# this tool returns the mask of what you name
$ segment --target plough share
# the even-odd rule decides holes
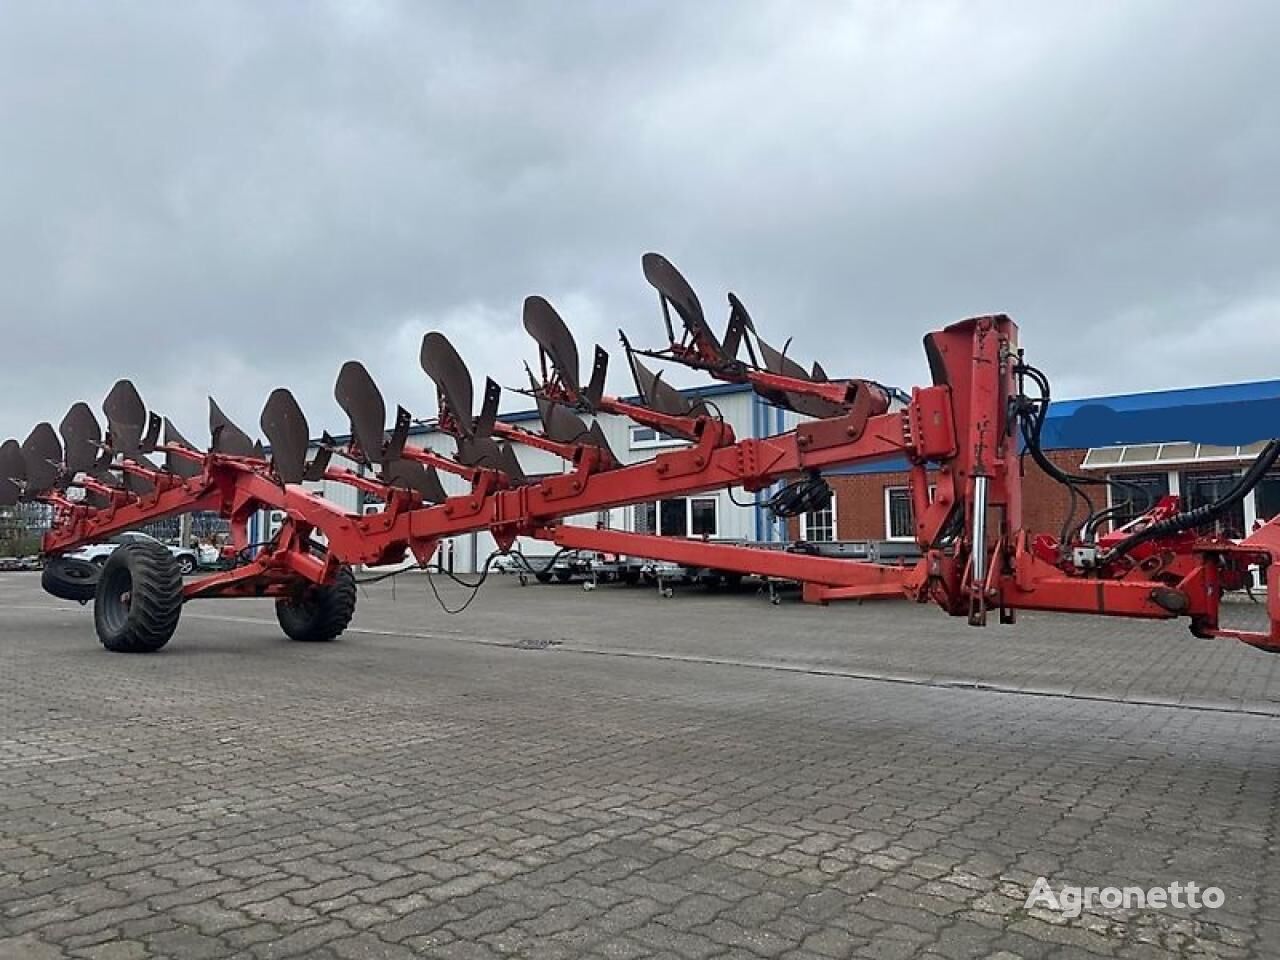
[[[642,350],[621,339],[639,399],[623,399],[606,393],[609,354],[596,346],[585,379],[574,339],[553,306],[540,296],[526,299],[523,320],[540,353],[527,390],[541,415],[540,433],[499,419],[500,386],[487,379],[476,410],[474,383],[462,359],[442,333],[426,333],[419,359],[438,390],[438,427],[457,442],[449,456],[410,443],[411,414],[399,407],[388,430],[386,403],[366,369],[354,360],[342,366],[334,397],[351,422],[350,440],[313,439],[298,403],[284,388],[271,393],[259,420],[270,451],[237,426],[210,399],[210,449],[200,451],[166,419],[148,411],[132,383],[121,379],[104,400],[105,432],[86,403],[74,404],[57,427],[41,422],[25,440],[0,444],[0,506],[35,500],[51,506],[54,521],[44,540],[46,589],[62,598],[94,602],[96,631],[107,649],[140,653],[161,648],[174,633],[184,601],[217,597],[274,597],[282,628],[297,640],[331,640],[344,630],[355,608],[353,566],[399,563],[409,553],[425,567],[443,538],[488,530],[504,551],[526,536],[574,549],[591,549],[800,581],[808,601],[897,596],[935,604],[980,626],[994,610],[1002,623],[1029,609],[1156,619],[1187,618],[1195,635],[1233,637],[1268,651],[1280,650],[1280,518],[1236,542],[1197,532],[1244,495],[1280,457],[1280,441],[1271,441],[1229,494],[1217,503],[1187,511],[1169,496],[1117,531],[1099,533],[1109,511],[1098,510],[1054,536],[1023,529],[1020,480],[1026,454],[1076,494],[1086,484],[1123,483],[1066,474],[1040,453],[1040,432],[1049,405],[1049,381],[1023,358],[1015,323],[1004,314],[965,319],[923,338],[932,384],[913,389],[905,404],[873,380],[833,379],[816,363],[808,370],[760,337],[744,305],[733,293],[724,337],[715,335],[690,284],[663,256],[644,256],[644,276],[658,293],[669,341],[661,350]],[[924,556],[913,566],[895,566],[573,525],[563,519],[608,508],[728,488],[757,492],[785,483],[769,502],[777,513],[790,517],[830,501],[824,470],[893,456],[908,460],[916,539]],[[189,511],[214,511],[229,519],[234,567],[183,582],[173,557],[155,544],[133,543],[116,550],[101,569],[63,557],[67,551],[158,519]],[[681,364],[721,381],[747,385],[769,403],[803,416],[796,428],[770,437],[738,439],[713,405],[677,391],[648,365],[652,360]],[[597,415],[616,415],[687,442],[646,462],[623,464],[611,449]],[[1253,566],[1262,569],[1268,587],[1266,632],[1225,629],[1218,620],[1224,592],[1246,586]],[[348,484],[386,503],[377,515],[352,514],[306,488],[304,481]],[[564,460],[562,473],[527,478],[514,449],[534,447]],[[284,522],[268,544],[249,543],[249,520],[260,510],[280,511]],[[440,473],[460,477],[466,491],[449,495]]]

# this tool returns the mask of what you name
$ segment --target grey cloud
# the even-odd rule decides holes
[[[736,290],[774,340],[795,336],[794,354],[836,371],[911,385],[925,377],[920,334],[975,312],[1007,311],[1021,321],[1024,342],[1063,396],[1274,376],[1280,302],[1277,68],[1271,47],[1280,11],[1269,3],[1060,5],[1000,4],[587,3],[566,5],[147,3],[10,5],[0,10],[0,263],[0,327],[8,360],[0,390],[0,434],[23,434],[39,418],[57,419],[74,399],[100,400],[116,376],[133,376],[150,404],[201,436],[206,391],[249,426],[272,386],[290,385],[317,428],[343,426],[330,392],[339,363],[354,355],[367,361],[391,398],[427,415],[434,401],[417,364],[417,338],[432,327],[451,334],[475,371],[514,384],[534,348],[519,333],[520,300],[535,291],[558,303],[583,342],[614,343],[616,326],[656,344],[661,324],[638,263],[645,249],[663,250],[691,277],[711,317],[723,318],[725,291]],[[613,389],[627,388],[618,363]]]

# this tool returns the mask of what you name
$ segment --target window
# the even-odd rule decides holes
[[[684,498],[661,501],[659,507],[660,534],[664,536],[687,536],[689,528],[688,505]]]
[[[685,439],[664,433],[651,427],[643,426],[631,426],[630,431],[630,449],[650,449],[673,446],[680,446],[688,444]]]
[[[634,513],[633,527],[636,533],[657,534],[657,515],[656,504],[652,502],[636,504],[633,509]]]
[[[1256,516],[1258,520],[1265,522],[1280,514],[1280,473],[1270,473],[1263,478],[1255,489]]]
[[[802,514],[800,520],[800,536],[802,540],[813,542],[830,542],[836,540],[836,524],[835,501],[834,495],[825,507]]]
[[[1108,477],[1112,481],[1123,481],[1123,486],[1116,485],[1110,488],[1111,504],[1117,509],[1111,520],[1111,526],[1113,530],[1125,525],[1157,503],[1160,498],[1169,495],[1169,479],[1167,471],[1162,473],[1124,474]]]
[[[1224,471],[1209,473],[1187,473],[1182,475],[1180,483],[1183,510],[1191,510],[1218,500],[1227,493],[1239,478],[1237,473]],[[1245,535],[1244,503],[1237,504],[1215,520],[1198,529],[1202,535],[1213,535],[1230,538],[1239,538]]]
[[[915,539],[915,523],[910,487],[891,487],[885,489],[886,505],[886,535],[888,539]]]
[[[690,528],[694,536],[715,536],[717,532],[717,505],[718,501],[714,498],[692,498],[690,502]]]
[[[715,536],[718,531],[718,499],[713,497],[679,498],[634,505],[634,532],[679,537],[698,536]]]

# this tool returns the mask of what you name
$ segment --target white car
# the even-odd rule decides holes
[[[119,547],[125,544],[143,541],[157,543],[161,542],[146,534],[134,531],[127,531],[115,535],[102,542],[90,544],[68,552],[65,556],[88,561],[101,565],[105,564],[109,556]],[[164,546],[177,558],[180,570],[185,575],[195,572],[199,564],[199,557],[194,549],[165,544]]]

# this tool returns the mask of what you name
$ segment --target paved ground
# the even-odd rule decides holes
[[[1131,957],[1280,955],[1280,863],[1276,851],[1280,752],[1280,660],[1225,642],[1193,641],[1180,626],[1041,616],[980,632],[908,604],[821,609],[692,592],[664,601],[645,591],[492,583],[463,616],[444,616],[417,576],[369,589],[352,632],[334,645],[288,643],[261,602],[193,604],[169,649],[150,658],[109,655],[96,645],[88,610],[46,599],[31,575],[0,575],[0,958],[405,957]],[[1152,886],[1190,880],[1223,888],[1227,904],[1217,911],[1089,911],[1073,921],[1022,904],[1037,875],[1060,884]]]

